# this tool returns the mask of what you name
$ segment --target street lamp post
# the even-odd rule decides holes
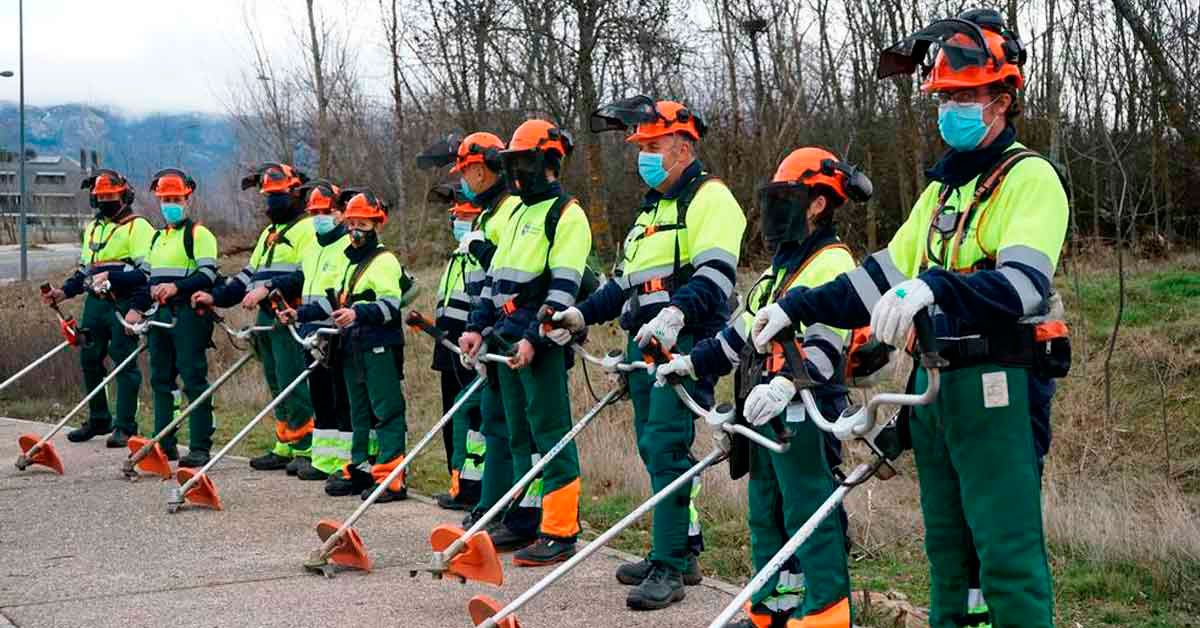
[[[19,192],[21,205],[18,221],[20,248],[20,278],[23,282],[28,280],[27,212],[28,208],[26,173],[25,116],[23,36],[23,0],[18,0],[19,46],[19,65],[18,69],[19,91],[20,158],[19,177],[20,177]]]

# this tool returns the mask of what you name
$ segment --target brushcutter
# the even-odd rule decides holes
[[[23,470],[31,464],[40,464],[48,467],[62,475],[63,467],[60,458],[50,441],[65,425],[129,365],[134,363],[147,346],[146,334],[150,328],[156,327],[169,329],[175,327],[175,320],[168,323],[151,320],[158,308],[157,303],[145,313],[142,321],[132,324],[126,322],[119,312],[114,312],[116,319],[131,333],[140,339],[137,347],[122,361],[113,368],[106,377],[40,439],[31,434],[23,434],[17,439],[22,450],[15,463],[18,470]]]
[[[772,451],[783,454],[788,448],[788,444],[774,441],[743,425],[735,424],[736,413],[733,405],[729,403],[716,404],[712,409],[706,409],[694,399],[678,380],[669,383],[686,407],[718,431],[713,434],[715,445],[713,450],[688,470],[651,497],[503,608],[493,599],[484,595],[474,596],[467,605],[474,625],[491,628],[519,628],[515,612],[597,551],[663,501],[691,482],[706,469],[727,457],[731,447],[731,436],[735,434],[743,436]],[[627,372],[654,368],[655,362],[625,362],[621,351],[613,350],[604,359],[588,355],[579,345],[574,345],[575,351],[585,360],[611,372],[616,371]],[[653,352],[662,354],[660,345]]]
[[[829,421],[822,415],[810,391],[800,389],[807,416],[822,430],[831,432],[842,441],[858,439],[865,441],[876,455],[876,461],[863,463],[855,467],[826,500],[710,624],[708,628],[724,628],[756,591],[766,584],[813,533],[823,520],[836,510],[850,490],[864,483],[886,465],[890,468],[890,461],[896,455],[893,450],[878,440],[891,421],[881,422],[876,418],[881,405],[922,406],[932,403],[937,397],[940,386],[940,370],[949,364],[938,353],[932,322],[927,312],[923,310],[913,318],[920,352],[917,358],[919,367],[925,369],[928,380],[926,389],[920,394],[881,393],[873,396],[865,406],[847,408],[836,421]]]
[[[60,332],[63,338],[62,342],[29,364],[0,384],[0,393],[8,387],[69,346],[78,346],[82,339],[83,333],[78,327],[77,321],[73,317],[63,314],[57,303],[53,302],[49,306],[55,313],[59,322]],[[47,294],[52,290],[49,283],[41,285],[40,290],[43,295]]]
[[[130,455],[122,464],[122,473],[127,479],[134,481],[140,477],[136,469],[160,476],[164,480],[170,479],[172,475],[171,467],[160,445],[162,439],[173,432],[192,412],[208,399],[253,357],[253,352],[246,351],[233,365],[219,376],[207,389],[180,412],[162,429],[150,439],[137,436],[130,437],[128,444]],[[217,321],[224,329],[231,339],[246,340],[254,334],[270,331],[273,326],[249,326],[239,330],[234,330],[218,317]]]
[[[476,377],[444,415],[430,428],[399,465],[393,469],[385,479],[378,483],[372,492],[343,523],[325,519],[318,522],[317,532],[323,543],[319,548],[311,553],[304,566],[309,571],[331,577],[335,576],[335,566],[353,568],[369,572],[372,564],[360,536],[352,527],[370,506],[374,504],[386,488],[409,467],[414,460],[453,417],[472,395],[479,391],[487,381],[482,377]],[[460,351],[430,319],[416,311],[412,311],[406,316],[405,324],[415,331],[428,334],[437,342],[457,353]],[[496,354],[483,354],[480,359],[495,362],[506,362],[507,358]]]
[[[449,575],[464,583],[468,580],[484,582],[499,586],[503,584],[503,571],[494,545],[485,528],[508,507],[511,502],[525,491],[528,486],[554,458],[562,452],[599,414],[602,410],[622,397],[628,390],[627,379],[622,376],[615,387],[605,395],[587,412],[572,427],[555,445],[541,455],[540,459],[485,513],[467,530],[455,525],[447,524],[439,525],[432,531],[430,541],[433,552],[429,566],[410,570],[410,575],[414,577],[423,572],[428,572],[437,580]],[[543,309],[538,319],[547,325],[553,312]],[[451,344],[447,344],[454,352],[459,350]],[[614,369],[613,375],[624,375]]]
[[[294,325],[287,326],[293,336],[313,359],[298,376],[277,395],[202,467],[196,471],[184,468],[177,471],[176,476],[179,487],[168,487],[167,496],[167,508],[169,513],[175,513],[186,502],[222,511],[222,504],[215,487],[208,475],[209,470],[226,455],[253,430],[256,425],[279,405],[298,387],[305,382],[315,368],[324,362],[328,348],[327,338],[338,334],[340,330],[333,328],[321,328],[303,339],[296,331]]]

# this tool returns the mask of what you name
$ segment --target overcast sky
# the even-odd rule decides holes
[[[36,106],[76,102],[114,106],[134,115],[158,111],[196,111],[223,113],[230,83],[237,81],[250,53],[242,12],[250,11],[268,47],[274,54],[293,50],[293,23],[303,24],[304,2],[296,0],[24,0],[26,101]],[[18,0],[0,0],[0,70],[18,70]],[[363,0],[323,0],[319,5],[362,22],[360,28],[371,29],[371,40],[381,41],[378,24],[374,22],[376,2]],[[18,81],[14,78],[0,78],[0,101],[18,101]],[[382,55],[382,50],[374,46],[360,52],[360,62],[372,62],[370,55]],[[369,65],[363,65],[363,74],[370,80]],[[278,14],[285,8],[293,12],[291,16]]]

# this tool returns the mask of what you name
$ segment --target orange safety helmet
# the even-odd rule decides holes
[[[941,49],[938,53],[932,69],[920,88],[924,92],[936,92],[978,87],[1001,82],[1007,83],[1020,90],[1024,85],[1024,78],[1017,64],[1006,60],[998,63],[993,61],[987,62],[982,65],[954,63],[946,49]],[[1003,35],[989,30],[982,30],[988,49],[993,59],[1004,59],[1004,47],[1007,40]],[[949,41],[961,49],[978,47],[966,34],[957,34]]]
[[[1003,17],[995,9],[974,9],[962,13],[956,17],[936,21],[880,52],[876,75],[880,79],[903,74],[911,74],[920,68],[926,76],[921,86],[922,91],[933,92],[971,88],[1002,82],[1018,89],[1024,88],[1024,79],[1020,68],[1027,60],[1027,51],[1017,35],[1005,26]],[[932,64],[927,62],[929,52],[936,47],[937,52]]]
[[[683,134],[698,142],[707,129],[702,119],[680,103],[665,100],[656,102],[655,109],[658,115],[656,119],[652,121],[640,122],[636,127],[635,132],[626,138],[627,142],[636,143],[673,134]]]
[[[127,206],[133,203],[135,196],[134,190],[125,177],[116,171],[109,169],[100,169],[93,175],[82,180],[80,188],[89,191],[89,201],[93,208],[98,207],[97,195],[120,194],[122,203]]]
[[[463,200],[456,200],[455,204],[450,208],[449,213],[453,219],[464,220],[473,220],[482,212],[482,208],[469,201]]]
[[[374,193],[367,189],[348,189],[341,192],[338,197],[339,205],[343,206],[343,220],[357,219],[369,219],[386,225],[388,208],[386,204],[379,200]]]
[[[305,196],[306,206],[306,212],[312,214],[323,214],[331,212],[334,208],[337,198],[341,191],[339,187],[326,180],[319,180],[304,184],[309,189]]]
[[[547,121],[538,119],[532,119],[524,122],[516,129],[504,153],[515,153],[527,151],[539,151],[545,153],[557,153],[560,158],[569,156],[573,150],[573,141],[570,134]]]
[[[475,163],[483,163],[494,172],[499,172],[502,168],[499,152],[505,149],[504,141],[494,134],[487,132],[475,132],[462,139],[457,148],[455,163],[449,172],[454,173],[461,172],[466,166]]]
[[[244,177],[241,181],[241,189],[246,190],[257,186],[261,194],[282,193],[289,193],[307,181],[308,177],[302,172],[295,169],[291,165],[273,162],[267,162],[254,169],[251,174]]]
[[[158,198],[173,197],[190,197],[197,187],[196,182],[182,170],[175,168],[166,168],[153,175],[148,189]]]
[[[829,189],[843,202],[850,199],[860,202],[868,201],[873,191],[872,183],[865,174],[852,165],[841,161],[831,151],[814,147],[806,147],[795,150],[782,160],[772,179],[771,185],[782,184],[802,184],[809,187],[821,185]]]

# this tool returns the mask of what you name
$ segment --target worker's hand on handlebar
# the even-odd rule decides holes
[[[473,362],[483,343],[482,335],[476,332],[467,331],[462,334],[458,340],[458,344],[462,354],[463,364],[469,367]]]
[[[289,325],[297,321],[297,311],[293,308],[289,307],[287,308],[276,311],[276,317],[279,322],[284,325]]]
[[[142,314],[136,310],[131,309],[125,314],[124,318],[125,322],[130,325],[137,325],[141,323],[144,318]],[[133,333],[127,329],[126,333],[131,335]]]
[[[685,316],[679,308],[673,306],[669,306],[662,309],[656,316],[641,327],[635,336],[635,340],[640,347],[646,347],[652,339],[657,340],[664,350],[669,352],[675,347],[679,333],[683,329]]]
[[[751,425],[758,426],[766,424],[774,417],[785,411],[787,407],[796,393],[795,384],[786,377],[776,376],[768,383],[758,385],[753,388],[746,400],[744,411],[744,417]]]
[[[580,310],[575,307],[570,307],[563,311],[554,312],[551,316],[549,323],[540,326],[540,334],[560,346],[565,346],[573,340],[574,334],[586,329],[586,322]]]
[[[902,348],[906,347],[913,324],[913,317],[936,300],[928,285],[920,279],[910,279],[899,284],[883,295],[872,310],[871,327],[876,339],[893,347]]]
[[[191,306],[194,310],[202,307],[211,308],[213,305],[213,296],[207,292],[199,291],[192,294],[190,301]]]
[[[345,328],[353,324],[356,319],[356,311],[352,308],[342,308],[332,312],[332,318],[335,324],[339,327]]]
[[[173,283],[164,283],[153,286],[150,290],[152,299],[157,303],[164,304],[178,294],[178,287]]]
[[[65,292],[59,288],[53,288],[48,291],[41,294],[42,302],[47,305],[53,305],[65,299],[66,297]]]
[[[523,339],[518,342],[514,355],[508,359],[509,367],[515,370],[523,368],[529,365],[533,360],[536,352],[534,347],[531,342],[526,339]]]
[[[242,308],[246,310],[254,310],[259,306],[260,302],[267,298],[269,294],[269,290],[264,286],[259,286],[246,294],[241,303]]]
[[[656,381],[658,386],[666,386],[672,384],[668,380],[669,376],[686,377],[696,379],[696,374],[691,356],[677,354],[666,364],[658,366],[655,370]]]
[[[752,327],[751,336],[754,346],[759,353],[767,353],[769,345],[776,335],[794,323],[777,302],[759,310],[755,317]]]

